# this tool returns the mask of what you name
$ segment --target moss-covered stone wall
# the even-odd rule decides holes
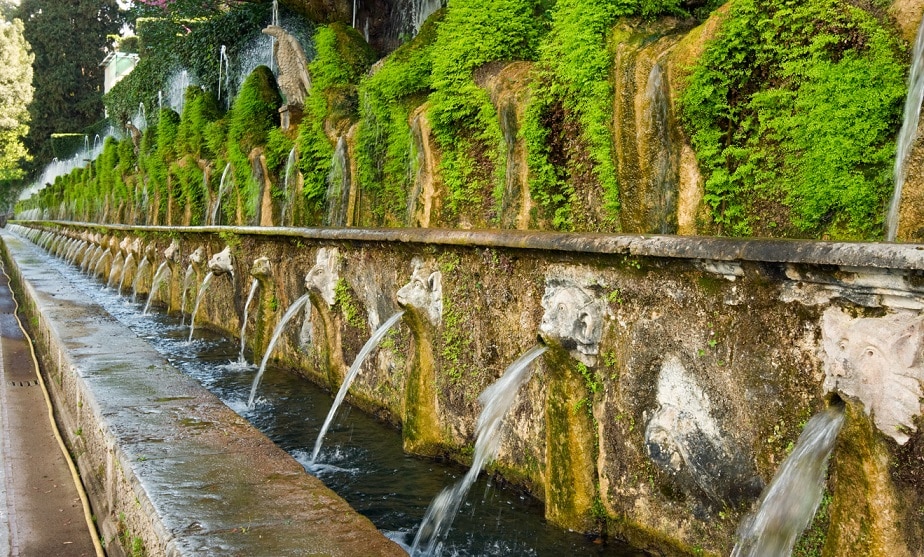
[[[727,554],[734,542],[736,528],[788,454],[807,420],[829,403],[822,317],[828,311],[885,322],[896,314],[919,320],[924,303],[923,258],[916,249],[856,244],[535,235],[452,232],[145,228],[44,224],[42,243],[78,262],[94,256],[91,243],[111,249],[110,259],[96,255],[98,273],[105,277],[120,245],[143,244],[149,276],[168,254],[172,277],[153,303],[163,311],[179,312],[187,266],[194,275],[186,295],[200,283],[208,267],[188,257],[201,247],[201,263],[229,246],[235,273],[214,278],[197,316],[197,327],[211,327],[238,336],[254,261],[266,257],[269,265],[248,321],[248,344],[255,360],[263,355],[270,332],[290,305],[309,291],[311,304],[288,325],[271,359],[279,365],[335,391],[363,343],[380,324],[403,307],[407,313],[368,360],[348,395],[356,405],[403,428],[406,450],[427,455],[445,455],[465,463],[471,455],[479,395],[515,359],[539,341],[550,345],[509,415],[500,454],[490,469],[544,500],[548,519],[562,526],[627,539],[638,546],[672,554]],[[902,445],[871,420],[860,399],[847,397],[847,421],[832,458],[824,523],[813,525],[812,543],[830,555],[849,555],[861,540],[870,555],[916,554],[924,550],[921,514],[922,485],[916,475],[923,435],[919,416]],[[912,339],[912,361],[921,361],[921,338]],[[141,277],[136,283],[143,296],[151,278]],[[870,339],[870,350],[891,351]]]

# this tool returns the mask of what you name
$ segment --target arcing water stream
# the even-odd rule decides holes
[[[236,364],[237,344],[204,327],[193,342],[188,342],[185,328],[176,317],[157,312],[143,316],[141,304],[101,288],[99,283],[59,260],[42,255],[43,263],[58,271],[122,323],[147,340],[174,365],[195,378],[330,486],[390,537],[408,549],[429,501],[445,486],[457,481],[466,472],[461,467],[405,455],[399,432],[360,412],[342,411],[325,436],[328,448],[320,453],[321,464],[309,467],[312,446],[331,404],[330,396],[300,377],[267,367],[260,396],[250,405],[246,404],[253,376]],[[469,491],[477,495],[466,498],[441,544],[442,554],[456,556],[585,556],[640,557],[645,554],[615,542],[605,543],[547,525],[542,516],[542,505],[531,497],[495,486],[484,475],[469,474],[475,479]],[[300,309],[307,301],[307,295],[289,308]]]
[[[739,540],[732,553],[732,557],[774,557],[790,555],[797,539],[811,522],[822,499],[828,460],[844,420],[843,407],[832,406],[813,416],[806,425],[792,452],[783,462],[772,481],[765,490],[758,511],[752,516],[746,517],[739,529]]]
[[[202,300],[212,280],[215,276],[213,272],[208,272],[201,283],[190,318],[189,337],[189,341],[192,342],[195,328],[195,320]]]
[[[247,363],[245,358],[246,340],[246,331],[250,306],[259,287],[259,280],[254,278],[247,298],[244,306],[243,317],[241,321],[240,340],[240,348],[238,360],[239,364],[244,365]]]
[[[288,309],[275,328],[261,363],[257,374],[253,382],[247,404],[248,408],[252,408],[254,404],[258,387],[266,369],[269,359],[277,342],[289,321],[296,315],[298,311],[308,303],[310,295],[306,293],[296,300]]]
[[[391,317],[376,330],[357,355],[344,379],[325,420],[315,443],[309,464],[314,465],[320,452],[324,437],[330,426],[332,421],[344,399],[349,388],[361,369],[366,358],[378,345],[387,332],[395,325],[404,313],[404,311],[399,311]]]
[[[475,448],[472,466],[462,479],[451,487],[443,490],[432,502],[415,537],[411,550],[411,557],[428,557],[441,554],[443,541],[457,515],[462,504],[484,465],[495,457],[501,441],[500,427],[507,412],[513,404],[520,389],[531,377],[531,364],[548,349],[544,346],[535,346],[510,365],[500,379],[487,388],[478,398],[483,408],[477,423]]]

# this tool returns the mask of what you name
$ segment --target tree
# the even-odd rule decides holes
[[[35,157],[36,166],[46,163],[53,157],[50,140],[51,133],[82,132],[93,124],[103,119],[102,91],[104,70],[100,66],[107,49],[107,35],[117,33],[123,21],[116,0],[22,0],[18,14],[25,26],[24,35],[34,51],[34,100],[29,109],[32,122],[25,144]]]
[[[33,76],[32,67],[33,58],[29,46],[23,35],[23,24],[18,18],[11,21],[0,20],[0,183],[7,185],[9,181],[21,178],[23,174],[22,163],[29,158],[22,140],[28,130],[29,114],[27,108],[33,97],[32,80]]]

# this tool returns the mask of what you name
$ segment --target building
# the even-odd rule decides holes
[[[114,51],[109,53],[101,63],[100,66],[104,68],[104,93],[108,93],[114,85],[131,72],[138,62],[139,55],[135,53],[129,53]]]

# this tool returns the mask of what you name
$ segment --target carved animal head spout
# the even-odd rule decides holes
[[[209,259],[208,264],[209,270],[215,275],[231,274],[233,277],[233,267],[230,247],[226,246],[221,252],[215,254]]]
[[[174,262],[178,261],[179,253],[179,243],[174,239],[169,246],[165,249],[163,253],[164,257],[167,261]]]
[[[443,305],[442,300],[442,276],[439,270],[428,272],[421,260],[414,258],[413,263],[413,269],[410,281],[397,291],[397,301],[400,306],[406,308],[415,308],[428,318],[433,325],[438,327],[441,323]]]
[[[902,445],[909,440],[908,432],[915,432],[914,418],[922,412],[921,399],[924,394],[924,359],[921,354],[924,341],[924,316],[913,312],[901,312],[878,318],[853,318],[837,308],[829,307],[823,315],[821,325],[825,367],[824,389],[828,392],[836,392],[846,398],[859,399],[879,429]]]
[[[150,262],[156,260],[157,254],[157,247],[156,243],[152,241],[143,247],[143,257],[147,258]],[[140,239],[139,239],[136,246],[133,246],[133,250],[137,253],[142,253],[142,247]]]
[[[126,236],[119,244],[119,250],[123,253],[127,255],[130,251],[132,245],[132,241],[130,237]]]
[[[329,306],[333,306],[336,302],[335,298],[335,288],[339,278],[339,269],[340,263],[339,250],[336,248],[320,248],[317,253],[315,265],[305,277],[305,286],[308,290],[317,292]]]
[[[188,260],[193,267],[201,267],[205,256],[205,249],[202,245],[195,250],[188,256]]]
[[[546,341],[556,342],[571,353],[574,358],[588,366],[594,366],[599,352],[599,344],[602,334],[605,306],[602,300],[570,278],[547,278],[545,292],[541,302],[544,312],[540,326],[540,333]]]
[[[254,260],[250,272],[251,275],[259,280],[268,280],[272,275],[272,269],[271,264],[268,258],[264,256]]]

